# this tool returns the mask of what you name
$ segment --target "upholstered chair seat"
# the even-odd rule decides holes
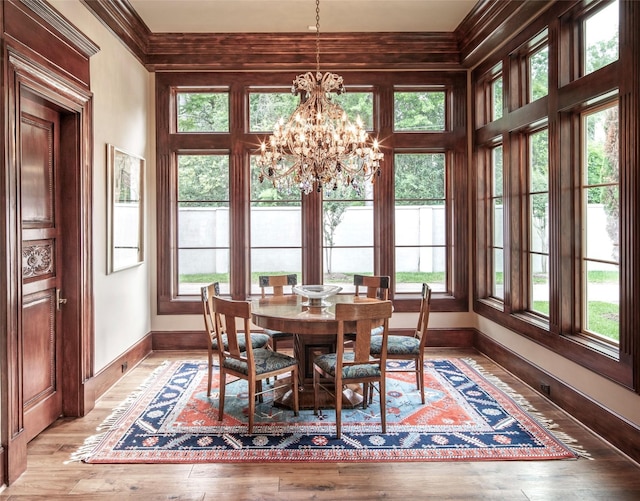
[[[367,378],[378,378],[382,375],[378,361],[371,364],[364,363],[353,365],[347,365],[342,368],[342,379]],[[328,374],[335,377],[337,362],[337,353],[329,353],[331,354],[320,355],[314,359],[314,364]],[[354,363],[354,353],[344,353],[343,357],[343,361],[349,363]]]
[[[254,362],[255,366],[254,370],[256,375],[260,375],[276,371],[280,371],[293,366],[297,365],[297,360],[291,357],[267,348],[253,349]],[[248,366],[247,361],[242,359],[226,358],[223,362],[223,366],[228,369],[248,375]]]
[[[420,351],[421,347],[420,339],[408,336],[390,335],[387,342],[387,354],[389,358],[393,358],[394,355],[418,355]],[[382,351],[382,344],[383,338],[379,335],[373,335],[371,342],[371,354],[380,354]]]
[[[264,334],[253,333],[251,336],[251,343],[253,349],[264,348],[269,344],[270,338],[268,334]],[[238,336],[238,346],[241,352],[246,351],[246,344],[244,336]],[[223,349],[228,350],[228,346],[229,347],[226,333],[222,337]],[[212,339],[212,348],[215,352],[219,351],[218,342],[217,338]]]

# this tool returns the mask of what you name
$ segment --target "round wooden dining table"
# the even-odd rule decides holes
[[[306,299],[293,293],[290,295],[260,298],[251,300],[252,312],[252,320],[255,325],[267,329],[293,333],[306,336],[316,336],[337,333],[338,323],[335,319],[335,304],[342,303],[373,302],[378,300],[365,297],[357,297],[353,295],[340,295],[330,296],[326,301],[330,305],[322,308],[306,306]],[[348,322],[345,326],[346,331],[355,330],[355,322]]]
[[[251,300],[252,314],[252,322],[259,327],[294,334],[293,356],[299,361],[300,403],[302,408],[312,407],[313,403],[308,397],[313,397],[312,385],[313,381],[313,361],[316,356],[336,351],[336,343],[338,323],[335,319],[335,304],[340,303],[375,302],[379,300],[360,296],[342,294],[328,297],[325,301],[330,304],[324,308],[306,306],[306,298],[293,294],[284,296],[257,298]],[[362,402],[362,396],[357,391],[347,389],[343,393],[343,405],[352,407]],[[357,329],[355,322],[345,322],[345,332],[353,332]]]

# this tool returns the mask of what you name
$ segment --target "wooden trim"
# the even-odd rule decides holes
[[[230,152],[233,177],[230,182],[231,236],[231,294],[234,299],[245,299],[250,293],[247,266],[249,256],[248,221],[248,148],[258,144],[259,135],[244,131],[246,114],[241,104],[246,101],[242,94],[253,86],[285,86],[295,77],[295,73],[259,72],[230,72],[226,73],[202,72],[159,72],[156,76],[157,155],[156,174],[157,227],[171,229],[158,234],[158,274],[158,314],[200,314],[201,302],[197,296],[180,296],[176,294],[175,198],[177,182],[174,154],[179,151],[212,151],[211,140],[221,141]],[[432,311],[468,311],[468,265],[469,243],[467,226],[454,224],[454,219],[468,213],[467,144],[465,138],[467,98],[465,73],[460,71],[435,71],[429,72],[352,72],[348,75],[349,85],[373,87],[380,120],[379,128],[386,157],[384,171],[376,184],[375,223],[375,273],[394,276],[393,191],[393,151],[444,150],[449,152],[450,177],[448,182],[449,214],[450,258],[455,281],[449,284],[451,295],[435,294],[432,303]],[[429,85],[446,86],[451,95],[452,110],[447,131],[435,134],[392,133],[393,90],[395,86],[425,86]],[[179,87],[204,88],[213,86],[230,88],[232,128],[228,134],[180,134],[175,132],[172,98]],[[314,192],[302,198],[303,264],[301,283],[322,282],[322,255],[321,194]],[[399,311],[417,311],[419,307],[418,294],[396,294],[393,305]]]
[[[102,23],[106,27],[121,41],[143,65],[145,62],[149,37],[151,33],[149,29],[127,0],[80,0]]]
[[[307,70],[315,67],[315,51],[316,35],[308,33],[261,33],[223,34],[217,33],[197,34],[189,33],[173,34],[150,34],[148,51],[145,65],[150,71],[173,70],[247,70],[256,71],[263,70],[276,71]],[[324,71],[345,68],[360,70],[401,69],[460,69],[457,41],[451,33],[390,33],[330,33],[321,35],[321,62]]]
[[[87,37],[77,28],[66,19],[59,14],[52,6],[43,0],[17,0],[35,13],[55,31],[66,39],[70,45],[82,53],[87,58],[89,58],[97,53],[100,49],[96,44]]]
[[[93,377],[85,382],[85,391],[89,398],[95,402],[99,398],[112,386],[129,371],[148,356],[152,351],[152,335],[149,333],[125,352],[114,360]]]
[[[577,389],[566,384],[548,372],[525,359],[515,352],[498,343],[478,330],[475,336],[475,349],[506,369],[571,415],[584,425],[619,449],[636,462],[640,462],[640,427],[620,417]],[[542,392],[541,387],[542,383],[548,385],[550,390],[548,395]]]
[[[490,54],[500,49],[505,42],[521,32],[524,27],[551,7],[565,11],[577,2],[575,0],[562,2],[549,1],[521,2],[506,2],[490,0],[482,0],[457,28],[455,32],[459,43],[461,53],[460,57],[463,67],[474,68]]]
[[[174,350],[207,350],[207,337],[204,331],[182,331],[178,332],[172,331],[156,331],[151,333],[153,351]],[[437,328],[439,329],[428,329],[427,347],[446,347],[469,348],[474,346],[475,331],[470,328]],[[412,329],[395,329],[389,332],[395,335],[410,335],[415,331]],[[285,348],[293,348],[292,340],[288,339],[286,340],[278,341],[278,346]]]
[[[5,452],[6,452],[4,448],[0,446],[0,491],[1,493],[3,486],[7,485],[7,480],[5,476],[5,469],[6,461]]]
[[[638,167],[640,163],[640,6],[638,2],[628,1],[621,5],[622,19],[620,32],[621,36],[620,45],[631,47],[630,51],[624,51],[620,65],[630,77],[622,82],[620,89],[620,109],[619,126],[620,161],[621,165],[635,166],[635,168],[625,169],[620,179],[620,203],[621,207],[620,236],[620,266],[628,270],[621,282],[621,298],[638,298],[640,294],[640,230],[640,175]],[[640,393],[640,336],[636,329],[640,324],[640,309],[637,305],[621,310],[620,327],[622,332],[634,332],[635,335],[622,336],[620,346],[622,356],[631,358],[634,362],[633,385]]]
[[[559,75],[558,60],[574,48],[568,42],[577,27],[564,21],[573,18],[579,23],[586,7],[603,3],[571,2],[556,2],[536,18],[525,23],[493,53],[485,53],[483,62],[472,72],[475,99],[486,100],[481,93],[490,70],[502,59],[505,77],[520,77],[521,73],[510,67],[529,39],[535,42],[544,28],[548,25],[550,67],[548,96],[526,105],[518,97],[510,98],[504,117],[488,124],[481,123],[474,126],[475,158],[481,160],[482,148],[493,139],[503,136],[505,178],[511,182],[505,194],[504,221],[508,223],[504,231],[505,255],[504,306],[492,303],[486,278],[485,248],[491,247],[485,230],[490,225],[486,189],[487,177],[477,177],[471,193],[475,193],[474,219],[477,244],[476,250],[474,311],[619,384],[640,391],[640,343],[637,336],[640,312],[629,306],[640,290],[640,284],[636,278],[640,261],[637,210],[638,170],[629,167],[637,164],[640,121],[638,114],[640,67],[637,56],[640,45],[637,26],[640,20],[637,2],[620,2],[620,59],[588,75],[579,77],[573,72],[565,76]],[[620,156],[620,267],[622,279],[620,286],[620,349],[581,336],[581,278],[576,268],[582,247],[582,237],[577,222],[581,212],[580,198],[573,191],[580,176],[580,112],[596,102],[615,98],[616,88],[620,107],[619,134]],[[526,312],[526,264],[521,263],[526,222],[522,210],[524,156],[521,134],[525,128],[548,120],[550,165],[549,193],[550,207],[550,313],[547,321]],[[521,81],[510,84],[505,80],[506,93],[521,91]]]
[[[3,397],[0,420],[2,426],[4,482],[11,483],[19,477],[26,467],[27,445],[22,425],[24,412],[21,405],[22,355],[20,314],[22,307],[19,206],[19,182],[17,171],[19,150],[16,132],[19,119],[21,92],[29,92],[60,111],[60,153],[62,157],[60,186],[64,186],[62,216],[67,223],[62,230],[62,237],[67,243],[62,249],[64,265],[62,275],[67,303],[61,331],[63,336],[62,377],[59,383],[63,397],[63,415],[68,416],[82,416],[92,408],[93,402],[86,399],[84,383],[93,373],[94,321],[93,315],[92,226],[93,147],[92,140],[92,96],[89,90],[89,57],[98,49],[91,41],[39,0],[11,0],[2,3],[2,37],[4,78],[6,95],[2,105],[5,111],[2,127],[5,174],[0,182],[3,202],[0,211],[5,232],[2,238],[7,258],[0,263],[0,274],[6,280],[0,295],[0,313],[4,313],[5,338],[0,339],[0,352],[3,358],[0,391]]]
[[[100,49],[83,34],[60,16],[41,0],[30,0],[26,2],[19,0],[8,0],[2,3],[4,22],[3,38],[11,45],[34,61],[55,73],[62,75],[74,83],[88,89],[90,85],[90,77],[89,58]],[[33,6],[37,11],[32,11],[28,8]]]

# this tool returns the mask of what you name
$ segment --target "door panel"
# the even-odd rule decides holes
[[[20,171],[22,247],[22,296],[22,396],[25,432],[29,441],[55,420],[62,413],[61,372],[61,312],[58,308],[57,291],[61,288],[59,260],[59,250],[60,222],[57,218],[58,191],[57,180],[59,133],[59,113],[27,95],[20,99]]]

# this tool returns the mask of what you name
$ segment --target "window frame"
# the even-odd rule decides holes
[[[201,314],[200,298],[196,296],[177,296],[175,245],[177,216],[175,212],[176,188],[176,153],[230,151],[230,244],[231,248],[230,295],[235,299],[245,299],[251,295],[250,270],[250,240],[249,159],[267,134],[248,132],[248,93],[272,88],[283,89],[296,77],[297,73],[239,72],[158,72],[156,76],[157,158],[156,184],[158,241],[157,262],[157,288],[158,314]],[[446,293],[434,294],[431,311],[468,311],[468,257],[470,252],[467,226],[453,224],[454,217],[466,217],[468,204],[467,143],[466,137],[467,103],[467,74],[462,70],[438,72],[354,72],[348,74],[346,90],[374,92],[374,136],[379,136],[385,157],[383,172],[374,185],[374,268],[372,274],[395,276],[394,237],[393,157],[395,149],[406,149],[418,145],[421,149],[446,151],[451,160],[451,201],[447,224],[451,231],[447,244],[451,258],[449,274],[451,283]],[[230,133],[177,133],[171,124],[175,119],[174,96],[177,89],[229,88],[230,104]],[[446,90],[447,131],[393,133],[393,91],[394,87]],[[301,283],[322,283],[323,238],[322,233],[322,196],[312,193],[302,197],[303,250]],[[418,312],[420,299],[417,293],[393,297],[395,311]]]
[[[510,83],[504,86],[509,107],[501,121],[489,123],[476,119],[474,134],[474,156],[478,165],[475,187],[477,204],[475,233],[478,251],[475,266],[473,307],[475,312],[540,344],[579,364],[636,391],[640,389],[639,371],[634,369],[640,361],[640,318],[628,301],[640,292],[636,279],[631,274],[640,266],[640,242],[629,234],[639,227],[634,218],[637,202],[629,188],[620,192],[621,229],[620,236],[620,341],[618,346],[612,347],[581,334],[581,271],[578,265],[582,245],[580,227],[581,197],[576,194],[581,168],[580,116],[586,108],[619,99],[619,123],[629,123],[634,125],[619,132],[620,186],[626,181],[637,187],[638,175],[631,166],[638,153],[628,146],[637,142],[638,111],[631,108],[629,94],[639,95],[637,77],[631,72],[620,71],[633,55],[632,48],[638,49],[638,36],[631,32],[634,23],[623,23],[625,13],[634,14],[629,2],[620,2],[619,59],[581,78],[576,64],[564,64],[575,59],[581,48],[580,26],[584,17],[609,2],[580,2],[571,9],[559,13],[558,17],[546,16],[548,23],[543,26],[538,18],[472,72],[474,95],[481,101],[474,104],[477,111],[487,107],[486,88],[496,64],[502,61],[504,75],[509,75]],[[545,120],[549,126],[549,275],[550,301],[548,322],[525,310],[526,268],[523,264],[522,230],[524,219],[523,205],[525,160],[522,138]],[[487,256],[487,147],[497,141],[505,144],[504,175],[509,177],[508,212],[504,246],[508,246],[510,281],[503,309],[490,297],[485,267]],[[523,81],[522,62],[527,56],[527,52],[539,47],[538,35],[546,28],[549,42],[549,94],[531,103],[525,102],[527,83]]]

